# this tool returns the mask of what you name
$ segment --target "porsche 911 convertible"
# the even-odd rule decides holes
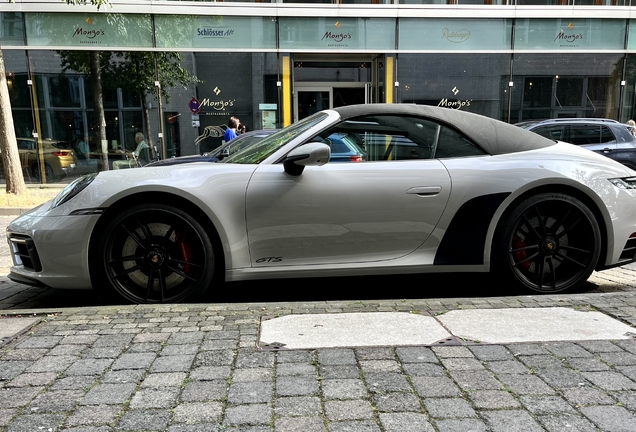
[[[225,281],[276,278],[444,272],[491,272],[521,287],[549,294],[583,285],[592,272],[633,262],[636,252],[636,172],[612,160],[576,146],[558,142],[493,119],[456,110],[426,106],[372,104],[324,110],[275,133],[217,163],[196,163],[102,172],[85,176],[68,185],[55,199],[15,219],[8,227],[8,239],[14,262],[8,278],[18,282],[59,288],[104,290],[136,303],[191,301]],[[358,163],[330,163],[330,148],[325,140],[335,133],[356,143],[366,154],[366,161]]]

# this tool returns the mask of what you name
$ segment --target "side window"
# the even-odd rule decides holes
[[[365,116],[347,120],[338,124],[320,137],[324,142],[328,142],[332,148],[332,160],[335,153],[348,152],[352,149],[359,149],[363,154],[361,158],[350,158],[350,161],[396,161],[422,159],[432,159],[441,127],[435,122],[415,117],[393,116]],[[344,159],[340,161],[348,161]]]
[[[35,145],[32,141],[24,140],[18,140],[18,149],[25,150],[33,150],[35,149]]]
[[[435,154],[435,158],[442,158],[463,157],[485,155],[486,153],[474,143],[459,133],[447,127],[442,127],[441,130]]]
[[[571,132],[570,143],[578,145],[595,144],[610,141],[614,139],[612,134],[612,138],[606,141],[602,141],[603,137],[602,127],[598,125],[571,125]]]
[[[616,139],[609,127],[605,126],[601,126],[600,141],[598,142],[603,143],[609,142],[617,140]]]
[[[559,140],[564,141],[564,126],[560,125],[556,126],[547,126],[539,127],[532,129],[532,132],[536,133],[547,138],[554,140]]]

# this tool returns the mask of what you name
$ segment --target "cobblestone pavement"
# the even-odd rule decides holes
[[[213,431],[274,432],[459,431],[527,432],[540,431],[636,431],[636,340],[502,344],[487,345],[466,343],[455,346],[400,346],[269,351],[258,349],[260,318],[296,314],[397,311],[434,316],[456,309],[483,308],[569,307],[578,310],[597,310],[631,325],[636,325],[636,267],[632,266],[595,274],[584,291],[571,294],[535,296],[519,295],[468,297],[436,297],[390,300],[296,301],[145,306],[102,305],[74,307],[31,308],[32,299],[10,300],[24,292],[23,287],[0,276],[0,305],[6,314],[0,321],[27,316],[38,317],[40,322],[20,335],[0,344],[0,432],[40,431],[165,431],[178,432]],[[52,300],[57,292],[43,290],[33,297],[45,296]],[[306,282],[308,289],[320,290],[318,283]],[[467,287],[456,286],[445,292],[460,291]]]

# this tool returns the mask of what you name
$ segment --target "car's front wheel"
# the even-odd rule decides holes
[[[526,288],[543,293],[552,293],[578,287],[587,280],[596,266],[600,253],[601,238],[599,226],[591,210],[579,200],[569,195],[554,193],[546,193],[533,196],[520,203],[510,214],[505,223],[496,249],[498,269]]]
[[[173,303],[194,300],[203,294],[212,282],[215,265],[215,257],[213,245],[204,228],[196,220],[186,213],[171,206],[159,204],[144,204],[135,206],[117,215],[106,227],[101,237],[98,250],[101,255],[97,265],[109,288],[132,303]]]

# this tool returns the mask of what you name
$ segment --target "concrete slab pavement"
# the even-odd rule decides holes
[[[561,307],[521,308],[454,310],[432,317],[403,312],[354,313],[291,315],[261,320],[259,348],[310,349],[346,347],[387,346],[423,346],[461,344],[458,339],[482,344],[523,343],[604,340],[631,340],[636,332],[635,328],[597,311],[579,311]]]
[[[0,316],[0,345],[2,345],[26,331],[40,321],[40,318],[27,318],[11,316],[5,317]]]

